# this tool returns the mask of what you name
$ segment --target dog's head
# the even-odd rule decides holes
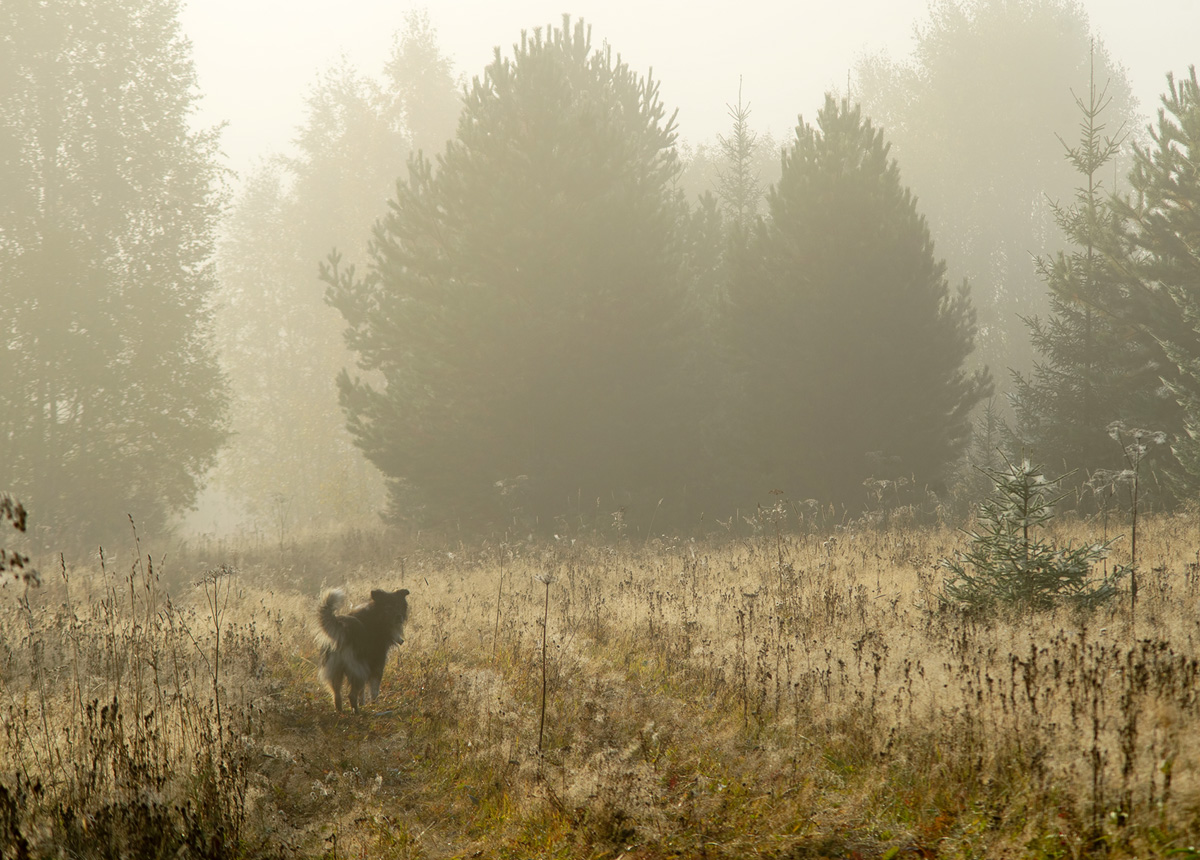
[[[406,589],[402,589],[392,592],[377,589],[371,591],[371,599],[376,606],[382,609],[392,628],[392,639],[397,644],[402,644],[404,640],[404,628],[408,615],[408,606],[406,597],[410,592]]]

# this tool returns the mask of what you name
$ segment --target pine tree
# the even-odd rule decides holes
[[[1121,218],[1109,203],[1100,175],[1121,148],[1123,135],[1106,136],[1102,117],[1111,101],[1092,79],[1087,100],[1075,97],[1081,116],[1079,144],[1064,147],[1069,160],[1083,180],[1072,205],[1051,207],[1057,224],[1076,249],[1038,260],[1038,270],[1050,291],[1052,312],[1048,318],[1026,317],[1032,340],[1040,359],[1031,375],[1015,373],[1011,400],[1015,415],[1015,444],[1066,473],[1075,473],[1067,482],[1068,489],[1079,486],[1096,469],[1119,470],[1122,466],[1120,447],[1112,444],[1107,428],[1116,420],[1143,426],[1161,407],[1161,390],[1152,373],[1157,347],[1139,328],[1124,274]]]
[[[760,177],[755,165],[756,155],[759,148],[758,135],[749,127],[750,104],[743,104],[740,84],[737,106],[727,105],[729,115],[733,122],[730,136],[717,136],[725,164],[718,172],[718,195],[729,223],[744,235],[750,230],[753,219],[757,216],[763,193]]]
[[[987,371],[967,372],[962,367],[974,344],[974,318],[965,284],[952,294],[914,197],[901,183],[899,170],[881,133],[855,109],[828,96],[814,127],[802,122],[784,159],[782,179],[768,194],[769,216],[751,240],[746,269],[738,273],[731,292],[728,320],[731,353],[739,362],[744,397],[739,438],[745,453],[743,488],[754,491],[782,490],[793,498],[811,497],[861,507],[864,479],[913,477],[919,485],[938,486],[970,437],[970,411],[991,389]],[[881,462],[892,463],[895,474],[874,474]]]
[[[1180,468],[1173,473],[1179,490],[1189,493],[1200,479],[1200,261],[1200,88],[1194,67],[1190,68],[1188,77],[1178,82],[1171,74],[1156,127],[1151,127],[1152,145],[1136,150],[1134,168],[1130,176],[1134,196],[1115,202],[1119,214],[1127,220],[1125,237],[1130,245],[1124,257],[1130,292],[1137,299],[1137,321],[1156,343],[1164,346],[1163,360],[1155,367],[1180,408],[1162,413],[1161,420],[1140,425],[1169,433]]]
[[[680,229],[682,203],[672,188],[677,171],[673,119],[667,119],[655,84],[636,75],[607,49],[593,51],[586,26],[564,18],[564,26],[523,35],[511,58],[497,57],[469,90],[457,135],[438,160],[437,172],[426,157],[414,158],[386,217],[377,224],[368,273],[361,278],[334,255],[324,272],[330,301],[346,319],[348,341],[367,377],[340,376],[341,401],[357,444],[388,479],[394,518],[412,517],[419,502],[433,521],[500,525],[510,516],[551,529],[558,515],[590,517],[629,507],[629,520],[649,521],[678,463],[680,434],[686,425],[677,403],[678,324],[682,311]]]
[[[177,0],[64,0],[52,3],[0,3],[0,268],[6,279],[0,294],[0,340],[9,359],[0,382],[0,456],[8,488],[20,494],[53,545],[91,545],[128,525],[127,514],[150,533],[164,528],[173,514],[189,507],[225,435],[226,392],[211,338],[212,238],[224,192],[216,131],[192,131],[189,121],[198,95],[188,42],[179,31]]]

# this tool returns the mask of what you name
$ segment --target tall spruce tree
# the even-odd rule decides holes
[[[189,44],[179,31],[177,0],[63,0],[54,3],[14,2],[0,4],[0,273],[0,342],[8,359],[0,381],[0,454],[6,486],[20,495],[40,524],[50,524],[45,544],[93,546],[127,523],[126,513],[153,532],[190,504],[225,435],[226,392],[211,340],[209,300],[214,287],[211,252],[223,191],[216,132],[191,130],[190,122],[197,95]]]
[[[1051,313],[1047,318],[1027,317],[1031,340],[1040,358],[1030,375],[1015,372],[1010,400],[1014,410],[1016,446],[1026,449],[1065,475],[1064,490],[1080,486],[1095,469],[1118,471],[1124,467],[1122,451],[1110,438],[1107,427],[1116,420],[1138,428],[1154,421],[1163,411],[1165,390],[1157,380],[1161,351],[1136,322],[1137,314],[1123,269],[1125,257],[1121,216],[1111,207],[1101,176],[1122,145],[1123,135],[1106,136],[1103,116],[1111,101],[1092,79],[1086,100],[1075,97],[1081,116],[1079,142],[1074,146],[1063,144],[1068,159],[1082,179],[1072,204],[1051,206],[1057,224],[1076,249],[1038,260],[1038,270],[1050,291]]]
[[[913,195],[905,188],[882,135],[856,108],[828,97],[814,127],[802,121],[784,157],[782,179],[768,194],[769,216],[751,240],[747,267],[736,275],[727,312],[732,353],[739,359],[744,397],[740,438],[745,453],[743,487],[758,492],[780,490],[795,498],[811,497],[858,507],[865,501],[864,479],[910,476],[923,485],[938,484],[969,438],[971,408],[991,390],[987,371],[966,372],[962,366],[973,348],[974,318],[965,284],[952,293]],[[887,462],[892,474],[879,474],[879,464]]]
[[[1194,66],[1182,81],[1168,75],[1168,92],[1163,96],[1157,124],[1151,128],[1152,144],[1136,149],[1134,168],[1130,175],[1133,195],[1114,202],[1119,214],[1125,219],[1128,252],[1124,255],[1130,293],[1136,297],[1136,320],[1150,336],[1150,343],[1163,345],[1162,361],[1156,363],[1160,378],[1172,393],[1178,409],[1165,410],[1149,429],[1167,431],[1181,467],[1173,473],[1180,492],[1192,492],[1200,480],[1200,87]]]
[[[758,135],[749,126],[750,105],[743,102],[740,82],[737,106],[727,105],[732,124],[730,136],[718,136],[718,141],[724,160],[724,166],[718,170],[718,182],[717,191],[729,223],[743,234],[748,232],[754,218],[758,215],[763,192],[759,172],[754,164],[759,147]]]
[[[737,475],[727,451],[736,438],[734,415],[740,406],[736,376],[730,373],[730,354],[719,333],[733,271],[747,262],[748,242],[760,213],[764,191],[761,182],[764,143],[749,125],[750,110],[739,88],[737,105],[727,105],[731,125],[728,135],[716,136],[721,161],[712,166],[712,186],[697,195],[689,211],[685,231],[685,266],[687,287],[699,318],[689,340],[687,376],[699,383],[695,423],[690,434],[697,449],[688,488],[697,510],[728,514],[731,487],[736,486]],[[774,148],[768,135],[765,146]]]
[[[655,83],[637,76],[607,48],[593,52],[588,28],[565,17],[562,26],[525,34],[509,59],[497,49],[494,61],[470,88],[457,133],[434,168],[427,158],[413,158],[388,215],[376,225],[368,272],[361,278],[335,255],[325,270],[329,300],[346,317],[348,342],[366,376],[341,374],[340,396],[355,441],[388,479],[395,517],[413,516],[419,504],[433,521],[502,525],[515,517],[553,529],[556,517],[615,513],[648,522],[677,470],[685,419],[676,405],[676,327],[681,315],[681,199],[672,189],[677,170],[673,119],[666,116]]]
[[[728,204],[721,198],[725,176],[730,176],[730,168],[734,163],[724,142],[737,142],[738,121],[734,111],[729,115],[733,121],[729,136],[720,134],[693,147],[682,146],[682,164],[678,184],[689,200],[693,201],[707,193],[717,194],[723,210]],[[749,108],[745,107],[747,139],[752,139],[752,146],[748,147],[750,157],[745,163],[746,175],[752,178],[758,190],[753,212],[762,213],[765,189],[779,179],[781,147],[769,131],[752,129],[749,125]]]

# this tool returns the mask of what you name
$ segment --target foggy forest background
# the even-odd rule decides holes
[[[854,63],[847,90],[797,108],[797,128],[783,140],[755,130],[754,96],[729,69],[729,129],[715,140],[683,144],[665,82],[628,67],[587,21],[517,22],[487,69],[454,70],[425,14],[410,14],[383,69],[358,69],[349,60],[320,72],[289,154],[268,154],[243,177],[222,167],[220,130],[191,127],[200,94],[175,0],[108,0],[0,5],[0,314],[6,358],[0,378],[0,488],[24,504],[37,548],[93,548],[135,521],[146,534],[188,526],[271,534],[377,522],[456,535],[729,530],[781,500],[821,517],[963,518],[988,484],[975,468],[1026,455],[1067,478],[1064,505],[1092,511],[1127,478],[1129,442],[1153,430],[1169,441],[1147,451],[1142,498],[1148,507],[1173,508],[1194,497],[1200,469],[1200,93],[1194,69],[1165,73],[1153,122],[1140,115],[1119,58],[1110,55],[1078,4],[1062,0],[932,2],[910,57],[867,56]]]

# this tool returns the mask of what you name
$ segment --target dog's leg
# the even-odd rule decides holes
[[[352,707],[357,714],[360,707],[363,703],[364,682],[360,679],[356,677],[350,677],[350,698]]]
[[[342,689],[344,677],[344,672],[339,664],[326,668],[326,680],[334,698],[335,710],[339,712],[342,710]]]

